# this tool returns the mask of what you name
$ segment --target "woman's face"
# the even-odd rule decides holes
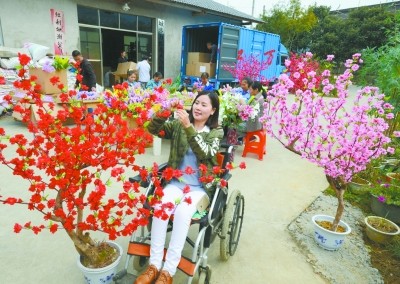
[[[203,122],[205,123],[208,119],[214,112],[215,110],[212,105],[211,101],[208,95],[202,95],[198,97],[197,98],[193,104],[192,111],[193,117],[196,122]]]
[[[129,82],[130,81],[131,82],[135,82],[137,79],[136,74],[134,73],[132,74],[128,77]]]
[[[258,94],[259,90],[258,89],[254,89],[250,86],[249,91],[251,96],[252,95],[254,96]]]
[[[207,84],[208,80],[209,79],[205,77],[201,77],[202,84],[205,85]]]
[[[241,83],[241,88],[245,91],[247,91],[249,88],[248,82],[246,80],[242,80]]]

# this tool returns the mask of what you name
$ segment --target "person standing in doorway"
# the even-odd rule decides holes
[[[127,59],[126,51],[122,50],[120,53],[120,57],[119,57],[117,62],[119,63],[123,63],[128,62],[128,57]]]
[[[82,77],[81,81],[77,79],[75,84],[75,88],[79,87],[82,90],[87,90],[95,92],[96,90],[96,76],[94,72],[93,68],[89,61],[83,57],[79,50],[74,50],[72,53],[73,59],[77,62],[78,74],[82,76]]]
[[[208,63],[213,64],[215,64],[217,59],[217,52],[218,48],[216,44],[214,44],[211,42],[207,42],[207,49],[211,51],[210,62]]]
[[[147,84],[150,80],[150,72],[151,68],[150,65],[147,60],[148,58],[145,54],[142,58],[142,62],[141,60],[137,65],[137,69],[139,74],[139,81],[141,84],[143,89],[145,89]]]

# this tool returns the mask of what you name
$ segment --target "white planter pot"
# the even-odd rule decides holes
[[[333,222],[334,217],[326,215],[315,215],[311,218],[314,225],[314,238],[318,245],[327,250],[332,250],[330,251],[338,250],[342,245],[344,241],[346,235],[350,234],[351,230],[350,226],[346,223],[344,221],[340,221],[339,225],[346,229],[346,231],[342,233],[338,232],[334,232],[326,229],[318,225],[315,221],[326,221]]]
[[[114,242],[108,241],[107,243],[116,248],[119,252],[119,256],[115,262],[105,267],[101,268],[88,268],[82,265],[80,260],[80,256],[78,256],[77,263],[78,266],[83,273],[85,280],[87,284],[111,284],[113,280],[111,279],[115,276],[118,264],[120,263],[123,251],[122,247],[118,244]]]

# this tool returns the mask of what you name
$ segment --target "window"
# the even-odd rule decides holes
[[[115,12],[106,11],[100,10],[100,25],[106,27],[119,28],[119,14]]]
[[[78,22],[82,24],[97,25],[99,24],[98,11],[99,10],[91,8],[80,6],[78,6]]]
[[[84,57],[88,59],[99,59],[101,58],[100,53],[100,41],[99,30],[97,29],[81,27],[80,30],[80,38],[81,52],[83,56]]]
[[[138,16],[138,30],[144,32],[152,32],[152,19],[147,17],[142,16]]]
[[[137,30],[137,16],[125,14],[120,14],[120,27],[121,29],[132,30]]]

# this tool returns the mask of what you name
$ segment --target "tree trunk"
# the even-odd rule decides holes
[[[331,229],[332,231],[336,231],[343,214],[344,208],[344,198],[343,198],[346,187],[344,183],[339,179],[330,177],[331,176],[326,176],[327,180],[330,185],[335,191],[336,196],[338,200],[338,205],[334,221],[333,221]]]

